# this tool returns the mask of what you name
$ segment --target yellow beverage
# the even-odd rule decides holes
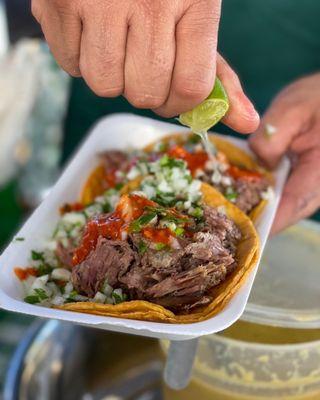
[[[195,362],[193,378],[187,388],[181,391],[170,390],[168,387],[164,387],[164,400],[212,400],[265,400],[269,399],[286,400],[320,400],[320,329],[298,329],[275,327],[250,323],[243,321],[239,321],[223,332],[200,339],[196,362]]]

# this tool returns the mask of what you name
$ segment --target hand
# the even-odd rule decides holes
[[[275,99],[265,114],[257,132],[250,137],[251,147],[266,165],[271,168],[275,167],[283,155],[287,154],[290,158],[292,163],[292,171],[285,187],[278,212],[271,233],[276,233],[303,218],[309,216],[319,208],[320,204],[320,73],[299,80],[285,88]],[[267,123],[276,129],[275,134],[269,137],[265,133]]]
[[[228,90],[231,106],[226,123],[233,128],[245,133],[256,129],[259,118],[252,105],[243,92],[236,75],[220,57],[216,61],[217,34],[220,15],[221,0],[32,0],[32,12],[41,25],[46,39],[55,58],[62,68],[74,77],[82,76],[93,91],[98,95],[104,97],[114,97],[122,94],[136,108],[150,108],[162,116],[171,117],[191,109],[207,97],[213,86],[217,67],[219,75]]]

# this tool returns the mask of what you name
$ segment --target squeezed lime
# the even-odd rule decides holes
[[[228,111],[229,107],[229,102],[227,94],[220,80],[216,77],[214,86],[210,94],[203,102],[190,111],[180,114],[179,119],[178,117],[180,123],[190,128],[193,133],[200,135],[207,152],[213,156],[216,152],[208,138],[207,131],[220,121]]]
[[[229,107],[229,102],[227,94],[220,80],[216,78],[214,86],[211,92],[207,98],[201,103],[192,110],[184,113],[180,114],[179,118],[179,122],[184,125],[189,127],[194,133],[201,133],[209,130],[213,126],[220,121],[227,112]]]

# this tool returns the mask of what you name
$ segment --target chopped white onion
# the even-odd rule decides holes
[[[121,233],[121,240],[124,240],[122,241],[126,240],[126,239],[128,236],[128,232],[126,230],[122,230]]]
[[[133,166],[130,170],[127,175],[127,178],[130,180],[132,180],[136,178],[141,174],[139,168],[138,170],[137,166]]]
[[[269,186],[266,191],[262,192],[261,194],[261,198],[265,200],[270,201],[274,199],[274,191],[272,187],[270,186]]]
[[[63,296],[57,295],[54,297],[53,297],[51,301],[52,305],[59,306],[63,305],[65,300]]]
[[[221,180],[221,184],[224,186],[231,186],[232,184],[232,179],[228,176],[222,176]]]
[[[67,282],[70,280],[71,276],[71,272],[68,270],[64,268],[56,268],[52,270],[51,276],[53,280],[58,280]]]
[[[98,303],[102,303],[102,304],[106,302],[107,297],[106,295],[100,292],[97,292],[92,300],[93,302]]]
[[[218,169],[215,169],[211,177],[211,179],[212,183],[216,184],[220,184],[221,182],[222,176]]]
[[[69,282],[65,285],[64,291],[65,295],[69,295],[73,290],[74,289],[72,284],[73,283]]]
[[[111,285],[109,285],[106,281],[103,286],[102,292],[104,292],[102,293],[108,297],[110,297],[112,293],[113,289]]]
[[[70,212],[64,214],[61,220],[65,223],[70,224],[72,225],[77,224],[85,225],[86,221],[85,217],[83,214],[83,213],[74,212]]]
[[[223,206],[219,206],[218,205],[217,210],[220,214],[226,215],[226,207],[222,205]]]

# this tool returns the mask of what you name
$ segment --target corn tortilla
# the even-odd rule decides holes
[[[222,310],[245,281],[251,270],[255,267],[259,251],[259,240],[256,231],[250,218],[234,205],[226,200],[223,195],[210,185],[202,183],[203,203],[213,207],[224,206],[227,216],[235,222],[242,234],[242,238],[238,244],[236,255],[238,266],[231,274],[227,276],[226,280],[212,290],[210,294],[213,299],[211,303],[198,309],[188,314],[176,314],[162,306],[147,301],[137,300],[124,302],[116,305],[100,304],[89,302],[78,302],[66,304],[56,308],[77,312],[81,312],[98,315],[122,318],[135,319],[147,321],[173,323],[193,323],[202,321],[210,318]],[[139,185],[139,180],[131,183],[125,187],[123,192],[133,190]]]

